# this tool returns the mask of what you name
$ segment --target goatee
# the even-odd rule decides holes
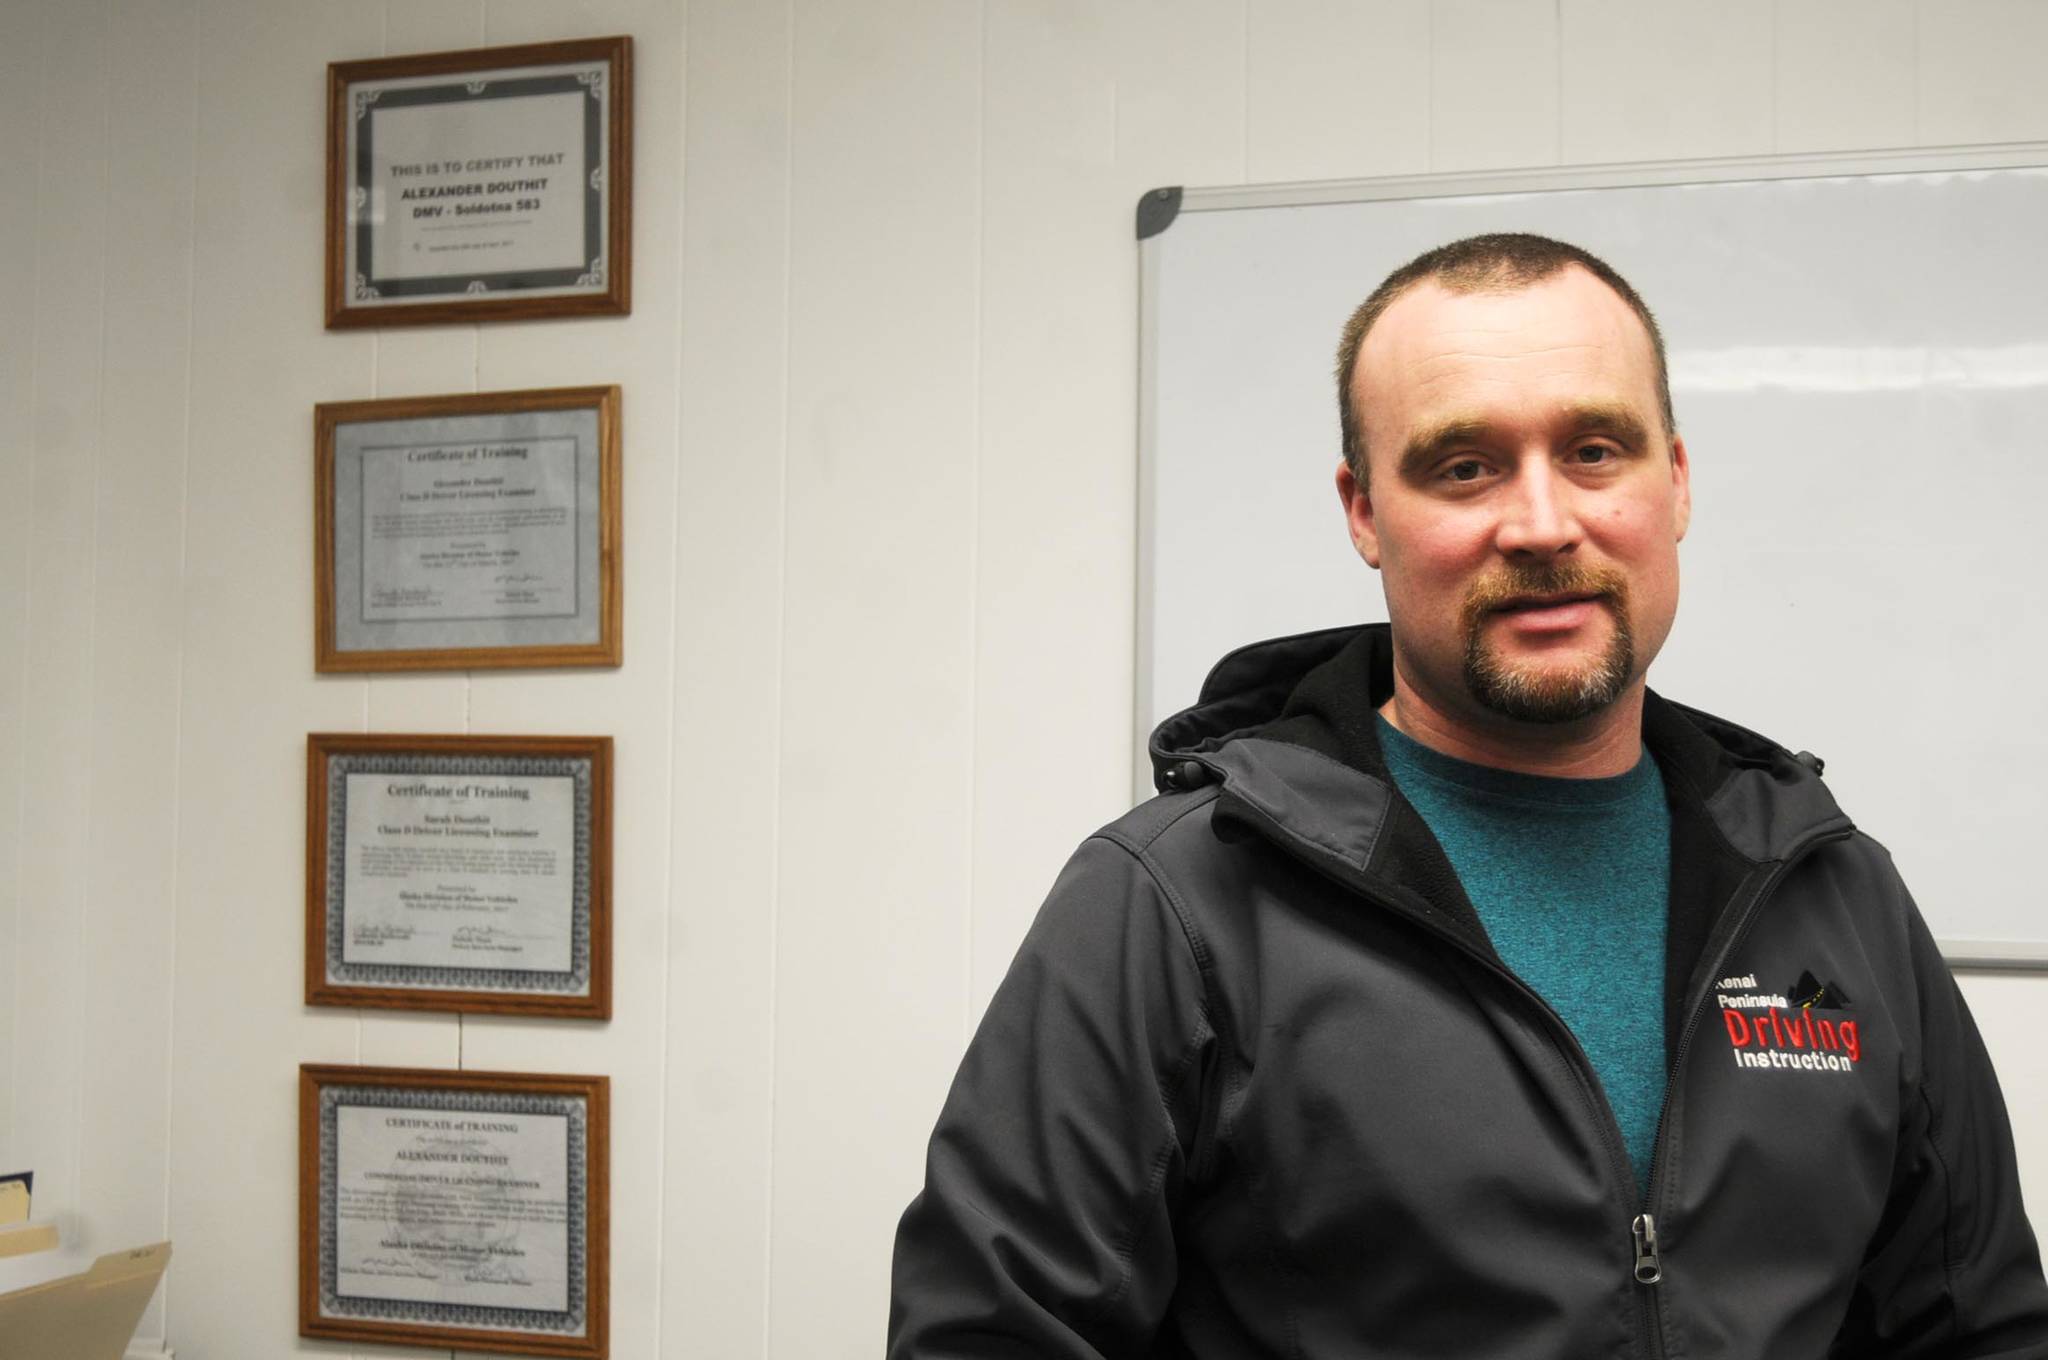
[[[1542,566],[1516,566],[1478,583],[1468,593],[1461,610],[1465,631],[1464,680],[1471,697],[1488,709],[1518,721],[1545,724],[1572,722],[1596,714],[1619,700],[1634,672],[1634,646],[1628,619],[1626,579],[1617,572],[1555,562]],[[1609,644],[1600,656],[1560,670],[1527,663],[1510,663],[1485,641],[1485,625],[1490,615],[1516,597],[1593,594],[1614,622]]]

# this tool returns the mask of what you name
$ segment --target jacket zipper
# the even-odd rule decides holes
[[[1811,834],[1795,844],[1774,863],[1737,911],[1727,935],[1713,954],[1700,992],[1688,1002],[1685,1023],[1676,1046],[1653,1136],[1651,1161],[1645,1181],[1648,1189],[1634,1227],[1637,1246],[1636,1279],[1644,1285],[1655,1285],[1663,1278],[1654,1217],[1650,1210],[1657,1197],[1658,1177],[1664,1158],[1665,1127],[1691,1045],[1705,1012],[1705,1002],[1731,953],[1745,940],[1764,902],[1786,873],[1820,845],[1847,839],[1854,834],[1852,825]],[[1651,1288],[1640,1291],[1656,1353],[1663,1354],[1663,1324],[1661,1294]]]
[[[1637,1215],[1631,1224],[1636,1254],[1634,1277],[1639,1284],[1654,1285],[1661,1281],[1661,1268],[1654,1217],[1646,1212]]]
[[[1654,1286],[1662,1280],[1662,1262],[1651,1205],[1655,1201],[1666,1120],[1691,1041],[1699,1026],[1704,1000],[1727,957],[1746,936],[1760,907],[1780,879],[1815,847],[1853,836],[1853,825],[1809,834],[1774,862],[1739,908],[1725,940],[1715,952],[1702,990],[1688,1007],[1686,1024],[1675,1051],[1653,1137],[1647,1194],[1631,1205],[1630,1236],[1636,1299],[1651,1360],[1661,1360],[1665,1355],[1661,1301]],[[1598,1088],[1597,1075],[1574,1034],[1550,1004],[1501,962],[1478,952],[1470,943],[1435,923],[1420,896],[1403,890],[1386,893],[1345,865],[1343,873],[1333,869],[1311,843],[1301,841],[1260,810],[1252,811],[1278,835],[1310,850],[1309,861],[1342,886],[1395,911],[1447,943],[1508,984],[1547,1018],[1553,1043],[1572,1068],[1607,1145],[1609,1159],[1624,1187],[1635,1185],[1635,1175],[1616,1116]],[[1401,899],[1414,897],[1413,906]]]

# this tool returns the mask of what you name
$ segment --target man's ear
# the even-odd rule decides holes
[[[1674,541],[1682,541],[1689,526],[1691,507],[1689,480],[1689,460],[1682,437],[1674,436],[1671,442],[1672,471],[1675,495],[1674,506]]]
[[[1343,505],[1351,539],[1358,554],[1371,567],[1377,570],[1380,566],[1379,544],[1370,493],[1354,476],[1348,461],[1340,461],[1336,471],[1336,487]]]

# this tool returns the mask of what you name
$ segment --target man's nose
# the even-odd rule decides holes
[[[1497,548],[1504,554],[1545,558],[1573,550],[1581,534],[1574,505],[1574,489],[1568,479],[1561,477],[1546,456],[1532,456],[1519,464],[1507,497],[1503,498],[1502,517],[1496,533]]]

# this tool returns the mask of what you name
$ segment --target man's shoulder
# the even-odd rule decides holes
[[[1211,815],[1219,790],[1214,783],[1198,787],[1164,792],[1143,801],[1095,831],[1088,839],[1108,841],[1142,859],[1173,851],[1186,841],[1205,837],[1210,830]]]

